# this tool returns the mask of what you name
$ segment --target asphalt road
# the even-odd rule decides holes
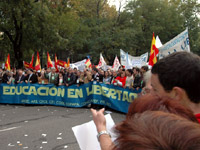
[[[92,120],[92,116],[89,108],[71,108],[51,106],[38,106],[8,105],[0,105],[0,150],[61,150],[78,150],[80,149],[74,135],[72,131],[72,127],[78,125],[85,123]],[[125,118],[125,115],[121,113],[111,110],[107,110],[112,112],[111,115],[116,124],[121,121]]]

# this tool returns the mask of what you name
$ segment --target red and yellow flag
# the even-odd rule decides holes
[[[70,67],[70,58],[68,58],[67,65],[67,67]]]
[[[156,42],[155,37],[153,32],[153,35],[151,47],[149,61],[149,65],[153,66],[157,61],[157,57],[156,57],[159,52],[158,48],[156,48],[155,43]]]
[[[56,54],[55,55],[55,59],[54,62],[55,60],[54,64],[56,69],[56,72],[59,72],[57,65],[58,62]]]
[[[47,68],[52,67],[53,67],[53,65],[50,57],[48,51],[47,54]]]
[[[87,59],[85,63],[87,69],[88,68],[92,68],[92,65],[90,59]]]
[[[66,62],[61,60],[57,60],[57,65],[62,66],[60,67],[65,67]]]
[[[34,69],[32,68],[34,68],[33,65],[34,58],[34,54],[32,54],[32,59],[30,63],[30,68]]]
[[[10,71],[10,55],[8,53],[7,59],[5,63],[5,69],[9,71]]]
[[[30,68],[33,69],[33,65],[34,57],[34,53],[32,56],[32,59],[30,63],[29,63],[25,61],[23,62],[24,64],[25,69],[26,68]]]
[[[37,53],[37,57],[36,60],[35,69],[36,71],[41,70],[40,60],[38,51]]]
[[[30,68],[30,63],[29,63],[25,61],[23,61],[24,67],[26,68]]]

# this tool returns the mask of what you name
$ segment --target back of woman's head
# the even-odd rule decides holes
[[[151,111],[161,111],[176,114],[183,117],[188,119],[189,120],[196,122],[198,122],[195,116],[192,111],[188,108],[184,106],[179,102],[178,101],[168,97],[164,97],[160,98],[160,97],[149,94],[142,96],[136,99],[130,104],[129,109],[127,114],[127,118],[129,118],[130,117],[136,113],[142,113],[142,112],[150,110]]]
[[[199,124],[188,120],[187,119],[177,115],[160,111],[147,111],[142,113],[138,113],[127,119],[115,127],[116,133],[119,135],[115,142],[114,150],[200,150],[200,128]]]

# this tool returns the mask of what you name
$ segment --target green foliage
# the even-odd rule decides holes
[[[15,64],[19,66],[21,65],[22,60],[30,61],[32,53],[39,51],[42,59],[44,61],[47,50],[51,54],[57,53],[59,59],[66,59],[67,57],[59,54],[65,54],[71,58],[71,61],[77,61],[82,59],[89,55],[92,57],[92,62],[97,64],[99,60],[99,53],[103,52],[103,55],[111,66],[116,55],[119,55],[119,49],[122,49],[128,52],[132,55],[140,55],[145,52],[149,52],[151,44],[152,36],[153,32],[160,37],[162,43],[165,43],[180,33],[187,27],[189,28],[189,34],[191,50],[200,55],[200,27],[199,16],[200,6],[197,0],[140,0],[131,0],[122,12],[118,12],[114,7],[109,5],[107,0],[12,0],[2,0],[0,3],[0,32],[4,32],[4,36],[0,43],[0,50],[6,53],[11,53],[11,58],[15,58]]]

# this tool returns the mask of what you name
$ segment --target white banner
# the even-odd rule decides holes
[[[148,52],[145,52],[147,53],[141,55],[141,56],[136,57],[132,56],[120,49],[120,52],[121,64],[125,66],[127,70],[128,69],[134,67],[142,67],[142,66],[147,64],[148,56]]]
[[[81,61],[79,61],[75,63],[70,64],[71,69],[72,68],[76,68],[81,71],[83,71],[85,67],[85,65],[86,59],[85,59]]]
[[[175,37],[171,40],[169,41],[161,47],[159,49],[159,59],[161,59],[166,56],[172,53],[180,51],[186,51],[190,52],[189,39],[188,33],[188,29],[186,28],[187,29]]]
[[[135,67],[141,67],[147,64],[148,56],[148,52],[145,53],[140,56],[136,57],[132,57],[132,61],[130,62],[132,62],[132,66]]]

